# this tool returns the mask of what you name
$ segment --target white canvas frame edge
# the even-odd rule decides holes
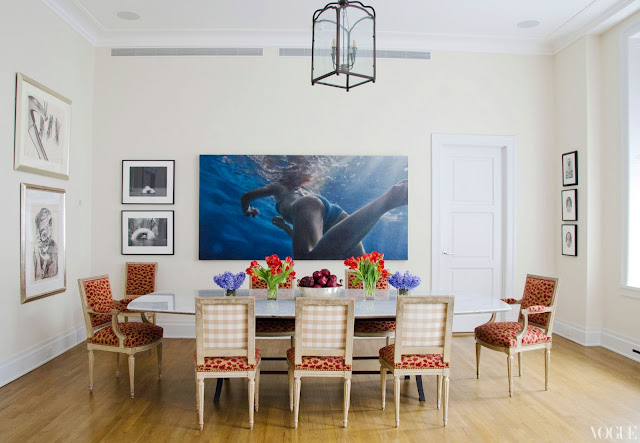
[[[174,255],[174,246],[175,248],[174,235],[175,231],[174,224],[174,210],[166,210],[162,211],[150,210],[121,210],[121,255]],[[140,218],[149,217],[149,214],[155,214],[161,218],[165,217],[161,214],[165,214],[167,219],[167,246],[128,246],[127,241],[129,235],[125,236],[126,231],[128,235],[128,227],[124,223],[130,218]],[[125,214],[130,215],[125,218]]]
[[[69,160],[71,132],[71,100],[25,75],[17,72],[16,79],[15,125],[14,142],[14,170],[39,174],[69,180]],[[27,83],[35,87],[68,105],[65,129],[67,136],[65,145],[63,148],[63,158],[62,165],[48,165],[44,160],[30,159],[24,155],[24,142],[23,131],[24,133],[23,116],[28,111],[22,108],[23,83]]]
[[[578,186],[578,150],[573,151],[562,154],[562,186]],[[573,155],[574,165],[574,172],[575,170],[573,182],[566,182],[565,177],[565,157],[569,157]]]
[[[577,231],[577,224],[561,224],[561,237],[562,251],[562,255],[567,256],[578,256]],[[565,248],[565,239],[566,233],[565,228],[567,231],[572,230],[573,240],[573,251],[567,251]]]
[[[562,217],[562,221],[578,221],[578,204],[577,189],[570,189],[566,190],[561,190],[561,200],[562,208],[561,206]],[[574,207],[574,218],[569,218],[566,212],[566,208],[565,201],[566,199],[565,194],[571,194],[572,199]]]
[[[20,262],[20,274],[21,304],[25,303],[66,291],[66,193],[66,189],[48,187],[23,183],[21,183],[21,220],[20,237],[21,241]],[[26,280],[26,262],[27,258],[26,237],[26,222],[27,192],[30,190],[36,190],[61,194],[61,219],[58,223],[59,227],[58,240],[59,251],[62,250],[61,254],[59,253],[61,268],[62,266],[62,279],[63,283],[62,287],[49,291],[30,296],[27,294],[28,288]]]
[[[175,160],[122,160],[122,204],[153,204],[170,205],[175,204]],[[127,191],[130,178],[130,168],[133,166],[145,167],[160,166],[167,166],[167,197],[145,197],[129,196]]]

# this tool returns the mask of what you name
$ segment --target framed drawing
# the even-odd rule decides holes
[[[201,155],[199,181],[199,260],[251,260],[275,254],[281,257],[291,256],[296,260],[341,260],[373,251],[384,253],[385,260],[408,260],[408,175],[409,165],[408,156],[270,155]],[[304,207],[304,216],[294,220],[291,207]]]
[[[577,225],[571,224],[563,224],[561,228],[562,236],[562,255],[571,256],[577,256]]]
[[[121,251],[122,255],[174,255],[174,211],[128,211],[122,210],[122,246]]]
[[[71,101],[52,90],[22,74],[18,73],[16,91],[15,152],[15,169],[65,179],[69,179],[69,161],[71,106]]]
[[[174,204],[174,196],[175,160],[122,160],[122,204]]]
[[[65,291],[66,287],[65,238],[65,190],[21,183],[21,304]]]
[[[563,186],[570,186],[578,184],[578,151],[573,151],[562,155],[562,166]]]
[[[562,221],[578,221],[578,210],[577,189],[572,189],[570,190],[565,190],[561,191],[562,201]]]

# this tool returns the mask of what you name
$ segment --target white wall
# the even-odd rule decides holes
[[[7,381],[5,375],[20,373],[32,369],[30,365],[74,345],[85,336],[76,334],[82,319],[76,279],[91,272],[92,231],[91,216],[91,163],[94,75],[94,48],[83,39],[39,0],[24,0],[19,2],[5,2],[0,19],[0,38],[2,42],[0,72],[0,141],[3,153],[0,162],[0,188],[2,192],[3,215],[0,219],[3,246],[0,250],[1,314],[0,321],[0,385]],[[20,303],[20,182],[66,189],[67,253],[67,291],[24,304]],[[70,153],[70,180],[61,180],[13,170],[14,121],[16,72],[21,72],[72,100],[71,144]]]
[[[602,185],[603,200],[602,211],[606,221],[602,227],[604,296],[606,307],[604,311],[604,327],[617,336],[629,338],[640,344],[640,299],[623,296],[620,291],[621,277],[621,223],[619,219],[622,211],[621,173],[623,161],[621,148],[620,113],[620,63],[619,59],[620,35],[623,29],[632,24],[640,21],[640,13],[636,13],[603,35],[601,41],[603,88],[603,119],[602,167],[604,179]],[[630,345],[626,351],[630,353]]]
[[[120,204],[122,159],[176,159],[176,198],[175,211],[176,241],[175,256],[157,256],[160,288],[213,287],[212,276],[225,270],[243,271],[249,262],[198,261],[198,154],[334,154],[408,155],[410,164],[409,231],[409,262],[389,263],[390,269],[409,269],[422,277],[426,288],[430,283],[431,133],[517,135],[517,254],[514,297],[521,294],[526,273],[554,276],[558,226],[553,216],[558,205],[555,183],[558,175],[553,136],[553,90],[552,57],[436,52],[431,61],[379,60],[377,83],[356,88],[349,92],[309,84],[310,59],[278,57],[275,48],[266,48],[264,58],[215,57],[111,57],[108,49],[97,51],[95,88],[93,222],[96,234],[93,239],[93,274],[110,273],[113,287],[122,290],[125,261],[150,257],[120,256],[120,210],[146,207]],[[298,275],[304,275],[322,265],[339,274],[345,268],[341,262],[319,263],[298,262]]]

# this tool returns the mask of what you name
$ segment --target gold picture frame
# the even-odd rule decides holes
[[[66,291],[65,228],[65,190],[56,188],[21,183],[21,270],[20,274],[21,284],[21,303],[25,303],[54,294]]]
[[[63,96],[21,73],[17,73],[16,88],[15,150],[15,170],[23,171],[65,179],[69,179],[69,157],[70,141],[71,101]]]

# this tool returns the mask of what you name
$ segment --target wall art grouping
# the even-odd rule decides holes
[[[15,145],[15,170],[31,172],[65,179],[69,179],[69,156],[71,112],[71,101],[63,96],[22,74],[17,73],[16,96]]]
[[[341,260],[375,250],[384,253],[387,260],[406,260],[408,256],[408,156],[310,156],[244,155],[200,155],[199,217],[199,259],[204,260],[244,260],[259,259],[268,255],[291,256],[296,260],[309,259]]]
[[[65,234],[65,190],[21,183],[21,303],[66,291]]]

